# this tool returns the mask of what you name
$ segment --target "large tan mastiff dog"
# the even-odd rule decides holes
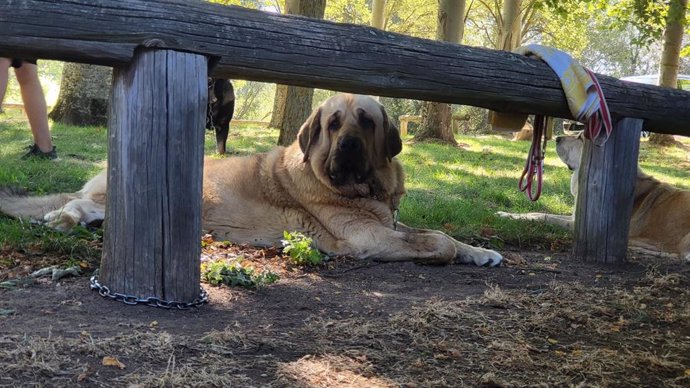
[[[284,231],[299,231],[312,238],[319,250],[334,255],[344,255],[387,261],[413,260],[420,263],[447,264],[456,262],[490,266],[498,265],[503,257],[496,252],[463,244],[439,231],[413,229],[396,222],[394,214],[405,191],[402,165],[394,157],[402,150],[402,143],[397,128],[391,124],[382,106],[374,98],[348,94],[339,94],[327,100],[315,110],[301,128],[296,141],[288,147],[277,147],[267,153],[206,161],[204,170],[202,227],[223,239],[258,246],[279,246]],[[0,211],[11,216],[44,220],[51,227],[64,231],[80,223],[104,217],[106,178],[104,172],[88,182],[78,193],[38,197],[23,197],[6,193],[0,195]]]
[[[690,262],[690,191],[681,190],[658,180],[644,173],[638,168],[638,172],[635,186],[633,212],[631,219],[629,235],[631,246],[638,247],[653,251],[677,254],[686,260]],[[576,197],[578,190],[578,173],[584,140],[582,134],[575,136],[561,136],[556,139],[559,158],[573,171],[571,178],[571,194]],[[543,213],[529,213],[521,214],[498,212],[499,216],[516,219],[541,221],[567,228],[573,229],[574,215],[559,215]]]

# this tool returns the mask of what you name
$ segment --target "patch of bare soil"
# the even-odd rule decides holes
[[[89,289],[87,277],[40,280],[27,285],[19,283],[0,290],[0,386],[191,386],[346,387],[489,386],[493,387],[552,386],[690,386],[690,266],[674,259],[636,257],[623,267],[608,267],[572,261],[567,253],[506,252],[507,264],[499,268],[417,266],[411,263],[383,264],[340,258],[314,270],[289,266],[278,252],[227,246],[223,252],[216,247],[212,255],[230,257],[241,255],[259,269],[269,269],[281,276],[277,283],[255,290],[204,285],[210,295],[210,304],[185,311],[172,311],[108,301]],[[15,253],[11,261],[4,259],[1,280],[65,258],[27,257]]]

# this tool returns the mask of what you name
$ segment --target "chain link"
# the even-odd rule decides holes
[[[101,296],[109,299],[122,302],[128,305],[132,305],[143,304],[149,306],[169,309],[176,308],[180,310],[185,310],[191,307],[198,307],[208,302],[208,293],[200,286],[200,294],[198,298],[191,302],[168,301],[156,297],[138,298],[136,296],[113,292],[106,286],[99,283],[97,275],[93,275],[90,279],[90,288],[93,290],[97,290]]]
[[[210,128],[207,129],[211,130],[216,131],[215,124],[213,118],[213,105],[214,101],[210,97],[211,94],[215,95],[214,87],[215,83],[212,78],[208,77],[208,87],[209,97],[207,103],[208,104],[207,109],[207,118],[206,116],[207,123],[210,123]]]

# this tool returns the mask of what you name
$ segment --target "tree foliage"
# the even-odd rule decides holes
[[[356,24],[369,25],[371,18],[371,11],[365,0],[328,0],[326,6],[324,19],[340,22]]]

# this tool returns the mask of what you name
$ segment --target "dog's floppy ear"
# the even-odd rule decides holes
[[[319,107],[313,111],[309,117],[301,127],[298,136],[299,145],[304,155],[303,161],[306,162],[309,160],[309,151],[311,147],[318,139],[321,129],[320,120],[321,122],[321,108]]]
[[[398,128],[390,121],[385,110],[382,104],[380,107],[382,115],[383,120],[384,140],[384,144],[385,156],[389,163],[393,157],[399,154],[402,150],[402,142]]]

